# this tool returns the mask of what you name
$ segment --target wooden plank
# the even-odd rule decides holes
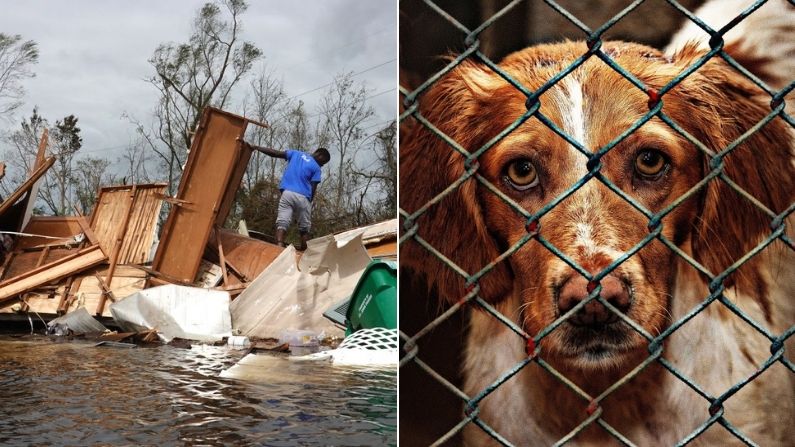
[[[397,240],[395,239],[386,241],[382,241],[378,243],[369,245],[365,247],[369,255],[374,258],[377,257],[397,257]]]
[[[98,245],[94,245],[85,249],[83,249],[74,254],[45,265],[24,274],[10,278],[0,283],[0,302],[16,296],[26,291],[31,290],[40,285],[69,276],[105,261],[107,258]]]
[[[21,221],[19,224],[19,228],[25,228],[33,215],[34,205],[38,196],[38,190],[42,180],[39,180],[34,182],[30,190],[25,197],[24,211],[22,212]],[[46,154],[48,143],[48,129],[45,127],[41,137],[34,164],[31,168],[30,176],[33,177],[34,173],[45,165],[46,161]]]
[[[6,254],[6,258],[4,259],[2,267],[2,271],[0,271],[0,280],[2,280],[6,275],[7,270],[13,259],[18,253],[14,252],[11,252]]]
[[[89,223],[84,216],[77,216],[77,221],[81,228],[82,233],[84,234],[85,238],[88,242],[88,245],[98,245],[98,239],[91,228]]]
[[[244,282],[248,282],[253,278],[249,278],[245,275],[236,267],[224,256],[223,262],[230,271],[237,277]],[[226,284],[229,284],[229,277],[226,281]],[[239,282],[232,282],[232,284],[236,284]]]
[[[237,139],[244,137],[248,119],[212,108],[206,108],[192,144],[176,198],[190,203],[172,207],[164,227],[152,267],[154,270],[186,283],[192,283],[197,275],[204,250],[214,225],[225,220],[251,154],[249,150],[242,148]]]
[[[158,216],[162,205],[162,199],[157,198],[166,189],[166,184],[162,183],[155,184],[130,185],[107,187],[102,188],[91,217],[91,225],[96,235],[98,242],[105,252],[111,254],[111,262],[115,255],[117,264],[149,262],[149,255],[154,238]]]
[[[187,201],[164,195],[165,194],[161,194],[157,197],[164,201],[171,204],[179,206],[184,205],[189,205],[193,203]]]
[[[221,268],[223,281],[223,285],[228,285],[229,281],[225,257],[224,259],[224,254],[222,245],[219,240],[219,242],[217,247],[219,255],[219,264]]]
[[[42,250],[36,265],[37,268],[44,264],[46,259],[48,256],[50,251],[50,247],[46,246],[45,246],[43,250]]]
[[[114,277],[146,278],[148,276],[147,273],[131,265],[127,265],[119,264],[116,268],[114,273]],[[93,269],[89,274],[93,275],[97,274],[101,276],[107,276],[108,268],[104,266],[100,265]]]
[[[34,172],[45,163],[46,155],[46,149],[48,145],[48,129],[44,128],[37,151],[36,157],[30,173],[32,175],[33,171]]]
[[[4,201],[0,205],[0,217],[17,202],[21,198],[31,191],[36,183],[47,171],[55,162],[55,157],[48,157],[39,168],[35,170],[27,180],[21,185]]]
[[[163,273],[141,265],[136,265],[135,267],[149,274],[154,276],[156,278],[150,278],[150,282],[155,283],[157,285],[174,284],[188,286],[194,286],[193,282],[186,282],[174,277],[172,277]]]
[[[97,280],[102,292],[95,313],[95,315],[99,316],[103,313],[107,299],[110,298],[114,302],[116,301],[115,296],[106,283],[99,275],[95,275],[96,280]],[[113,279],[111,274],[109,272],[108,280],[107,278],[108,283]]]
[[[109,284],[113,276],[122,246],[129,224],[131,215],[135,204],[136,186],[133,185],[128,197],[129,197],[129,203],[124,217],[120,225],[121,229],[115,241],[112,254],[110,260],[110,266],[107,275],[106,280]],[[97,314],[101,314],[105,303],[104,299],[105,295],[103,293],[103,298],[97,311]]]
[[[276,245],[241,235],[234,231],[223,229],[218,229],[212,233],[208,247],[214,248],[220,243],[224,248],[224,255],[227,266],[231,266],[245,280],[253,280],[269,265],[277,258],[284,249]]]
[[[123,241],[119,263],[142,263],[151,261],[150,254],[156,233],[158,221],[163,201],[157,197],[166,189],[166,184],[157,184],[155,185],[139,185],[136,193],[135,206],[130,220],[129,229]]]
[[[69,276],[66,281],[63,289],[60,295],[59,301],[57,309],[57,313],[65,312],[65,306],[67,298],[70,292],[72,286],[74,282],[74,277]]]

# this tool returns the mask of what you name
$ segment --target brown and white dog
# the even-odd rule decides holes
[[[515,446],[552,445],[598,411],[601,419],[572,438],[575,445],[619,444],[603,427],[608,424],[636,445],[675,445],[717,414],[758,445],[779,446],[795,444],[795,374],[779,361],[712,410],[707,399],[655,361],[616,389],[609,389],[649,357],[649,341],[597,300],[589,302],[541,340],[539,357],[572,382],[567,386],[533,361],[479,403],[477,416]],[[662,357],[702,392],[714,399],[755,374],[771,355],[771,341],[719,302],[712,302],[664,340]],[[470,275],[479,271],[529,234],[526,220],[473,175],[418,218],[418,235]],[[588,174],[588,158],[533,116],[477,158],[477,173],[528,213],[535,213]],[[531,239],[478,280],[479,295],[530,335],[536,335],[587,298],[594,285],[536,240]],[[649,219],[595,177],[565,198],[538,221],[538,234],[594,276],[649,235]],[[720,179],[714,179],[664,217],[661,235],[717,276],[772,234],[771,217]],[[708,279],[656,238],[601,279],[601,297],[654,337],[699,307],[709,295]],[[652,213],[664,210],[709,174],[710,158],[656,116],[603,156],[600,173]],[[650,97],[594,56],[540,96],[540,112],[591,152],[604,147],[649,112]],[[715,57],[662,97],[664,113],[713,153],[721,152],[771,112],[771,97],[723,61]],[[478,150],[526,112],[526,97],[487,66],[466,60],[418,98],[420,114],[469,152]],[[795,130],[779,116],[751,135],[724,159],[723,173],[776,215],[795,203]],[[795,325],[795,249],[778,239],[725,279],[725,297],[776,338]],[[725,50],[775,88],[782,88],[795,78],[795,7],[783,1],[765,5],[725,37]],[[413,214],[466,173],[465,158],[422,125],[410,122],[400,139],[400,201],[402,210]],[[470,312],[463,373],[465,393],[474,397],[527,357],[525,340],[490,314],[474,306]],[[707,53],[706,34],[689,24],[664,52],[633,43],[604,42],[602,50],[651,89],[658,90]],[[586,43],[567,42],[534,46],[507,56],[498,66],[527,88],[534,91],[587,51]],[[401,266],[423,273],[442,298],[455,303],[468,293],[463,277],[419,244],[410,240],[401,248]],[[717,30],[750,2],[713,1],[695,13]],[[695,445],[733,445],[741,442],[717,421],[694,440]],[[465,430],[466,443],[473,446],[497,444],[482,429],[470,423]],[[571,389],[575,386],[599,402],[591,403]]]

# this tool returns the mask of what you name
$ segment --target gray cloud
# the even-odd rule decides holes
[[[37,77],[25,82],[26,102],[13,123],[0,123],[0,130],[14,127],[21,116],[28,116],[35,104],[43,116],[53,122],[71,113],[78,116],[84,139],[84,152],[115,159],[134,134],[133,128],[121,115],[127,113],[147,122],[158,94],[145,80],[153,73],[148,60],[159,43],[187,41],[196,11],[205,1],[190,0],[170,1],[140,0],[135,2],[88,0],[69,2],[0,0],[0,32],[21,35],[38,43],[40,51],[39,63],[33,68]],[[250,0],[250,7],[243,17],[243,37],[263,50],[267,68],[283,81],[289,95],[297,95],[330,82],[337,73],[357,72],[396,58],[396,6],[394,0],[334,0],[280,1]],[[394,88],[396,84],[396,61],[357,76],[375,94]],[[396,114],[396,92],[391,92],[372,98],[371,103],[377,111],[370,124],[388,120]],[[323,91],[301,96],[309,111],[313,111]]]

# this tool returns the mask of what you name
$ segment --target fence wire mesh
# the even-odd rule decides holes
[[[587,50],[537,89],[529,89],[480,51],[479,35],[524,0],[514,0],[473,30],[465,26],[431,0],[425,0],[424,4],[460,32],[465,48],[442,69],[410,91],[401,87],[404,108],[399,121],[422,126],[466,160],[464,174],[418,209],[400,209],[402,232],[399,242],[401,249],[410,244],[417,244],[463,278],[468,286],[465,295],[456,300],[427,325],[415,333],[401,332],[401,368],[411,365],[420,368],[430,381],[438,382],[461,401],[463,410],[460,421],[433,444],[440,445],[454,438],[468,426],[475,425],[497,443],[512,446],[511,441],[481,418],[479,403],[531,364],[535,364],[577,395],[588,408],[581,423],[555,443],[560,446],[572,440],[589,427],[596,425],[622,445],[633,445],[633,441],[602,419],[604,400],[653,364],[659,365],[704,399],[706,412],[696,416],[701,422],[693,431],[678,441],[678,445],[689,444],[717,423],[744,445],[757,445],[726,417],[723,403],[754,381],[774,364],[783,364],[790,374],[795,373],[795,365],[784,356],[784,343],[795,331],[795,324],[781,333],[773,333],[726,296],[726,279],[773,243],[779,241],[790,251],[795,251],[795,245],[786,232],[786,221],[795,209],[794,202],[782,212],[775,212],[737,184],[724,170],[724,159],[772,120],[782,120],[795,129],[795,120],[785,110],[785,97],[795,89],[795,81],[780,90],[773,89],[730,56],[724,48],[724,35],[765,4],[766,0],[755,1],[721,29],[714,29],[674,0],[665,1],[710,36],[709,50],[661,88],[654,89],[620,65],[603,47],[605,33],[646,0],[635,0],[598,29],[593,30],[553,0],[543,1],[583,32]],[[593,301],[598,302],[644,338],[648,345],[648,356],[629,372],[598,395],[590,395],[546,361],[541,342]],[[651,333],[602,296],[602,280],[653,241],[659,241],[708,280],[709,294],[687,313],[670,323],[658,334]],[[481,279],[528,244],[540,244],[588,281],[589,296],[536,333],[530,333],[481,296]],[[531,120],[549,128],[587,158],[587,174],[536,211],[530,212],[483,175],[480,159],[504,138]],[[588,148],[541,112],[542,95],[594,57],[599,59],[648,97],[648,112],[602,147]],[[591,272],[550,242],[539,222],[547,214],[589,182],[600,182],[647,219],[648,235],[596,273]],[[602,172],[604,156],[655,117],[699,150],[708,161],[708,171],[694,186],[660,210],[652,211],[633,195],[624,191]],[[665,111],[666,95],[708,62],[719,58],[770,96],[770,111],[738,138],[716,151],[689,133]],[[712,271],[663,234],[663,219],[688,200],[702,193],[711,182],[722,182],[760,210],[769,220],[769,233],[753,248],[723,271]],[[478,271],[466,271],[419,235],[421,217],[465,183],[474,180],[479,189],[493,195],[506,204],[525,225],[528,233]],[[526,112],[480,147],[463,147],[420,112],[424,93],[468,59],[485,65],[526,98]],[[755,371],[718,394],[710,393],[692,377],[685,374],[664,357],[664,341],[711,305],[717,302],[768,341],[770,353]],[[501,372],[497,380],[475,393],[468,394],[428,364],[420,347],[422,339],[453,315],[474,310],[485,312],[511,330],[526,347],[526,358]],[[401,393],[420,392],[402,388]],[[402,312],[401,320],[412,317]]]

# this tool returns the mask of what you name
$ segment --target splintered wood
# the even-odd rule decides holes
[[[33,217],[23,231],[26,236],[18,238],[12,251],[6,255],[0,274],[0,306],[17,298],[21,299],[26,307],[48,313],[63,313],[80,304],[94,310],[96,314],[109,316],[106,301],[123,297],[143,289],[147,275],[138,269],[122,267],[118,264],[137,264],[149,261],[166,184],[107,186],[101,189],[90,222],[83,216]]]
[[[166,196],[167,183],[111,186],[101,187],[91,216],[30,217],[30,209],[35,201],[36,185],[56,159],[46,157],[47,135],[43,135],[35,163],[28,179],[6,200],[0,203],[0,229],[13,233],[13,238],[5,238],[0,248],[0,313],[36,311],[48,315],[67,313],[83,306],[95,315],[110,316],[109,305],[156,283],[195,285],[200,263],[205,262],[220,278],[208,278],[207,286],[239,293],[282,252],[280,247],[222,230],[251,156],[251,149],[242,147],[238,139],[243,139],[248,124],[265,125],[218,109],[206,108],[195,134],[177,193],[174,197]],[[157,229],[164,200],[171,208],[157,243]]]

